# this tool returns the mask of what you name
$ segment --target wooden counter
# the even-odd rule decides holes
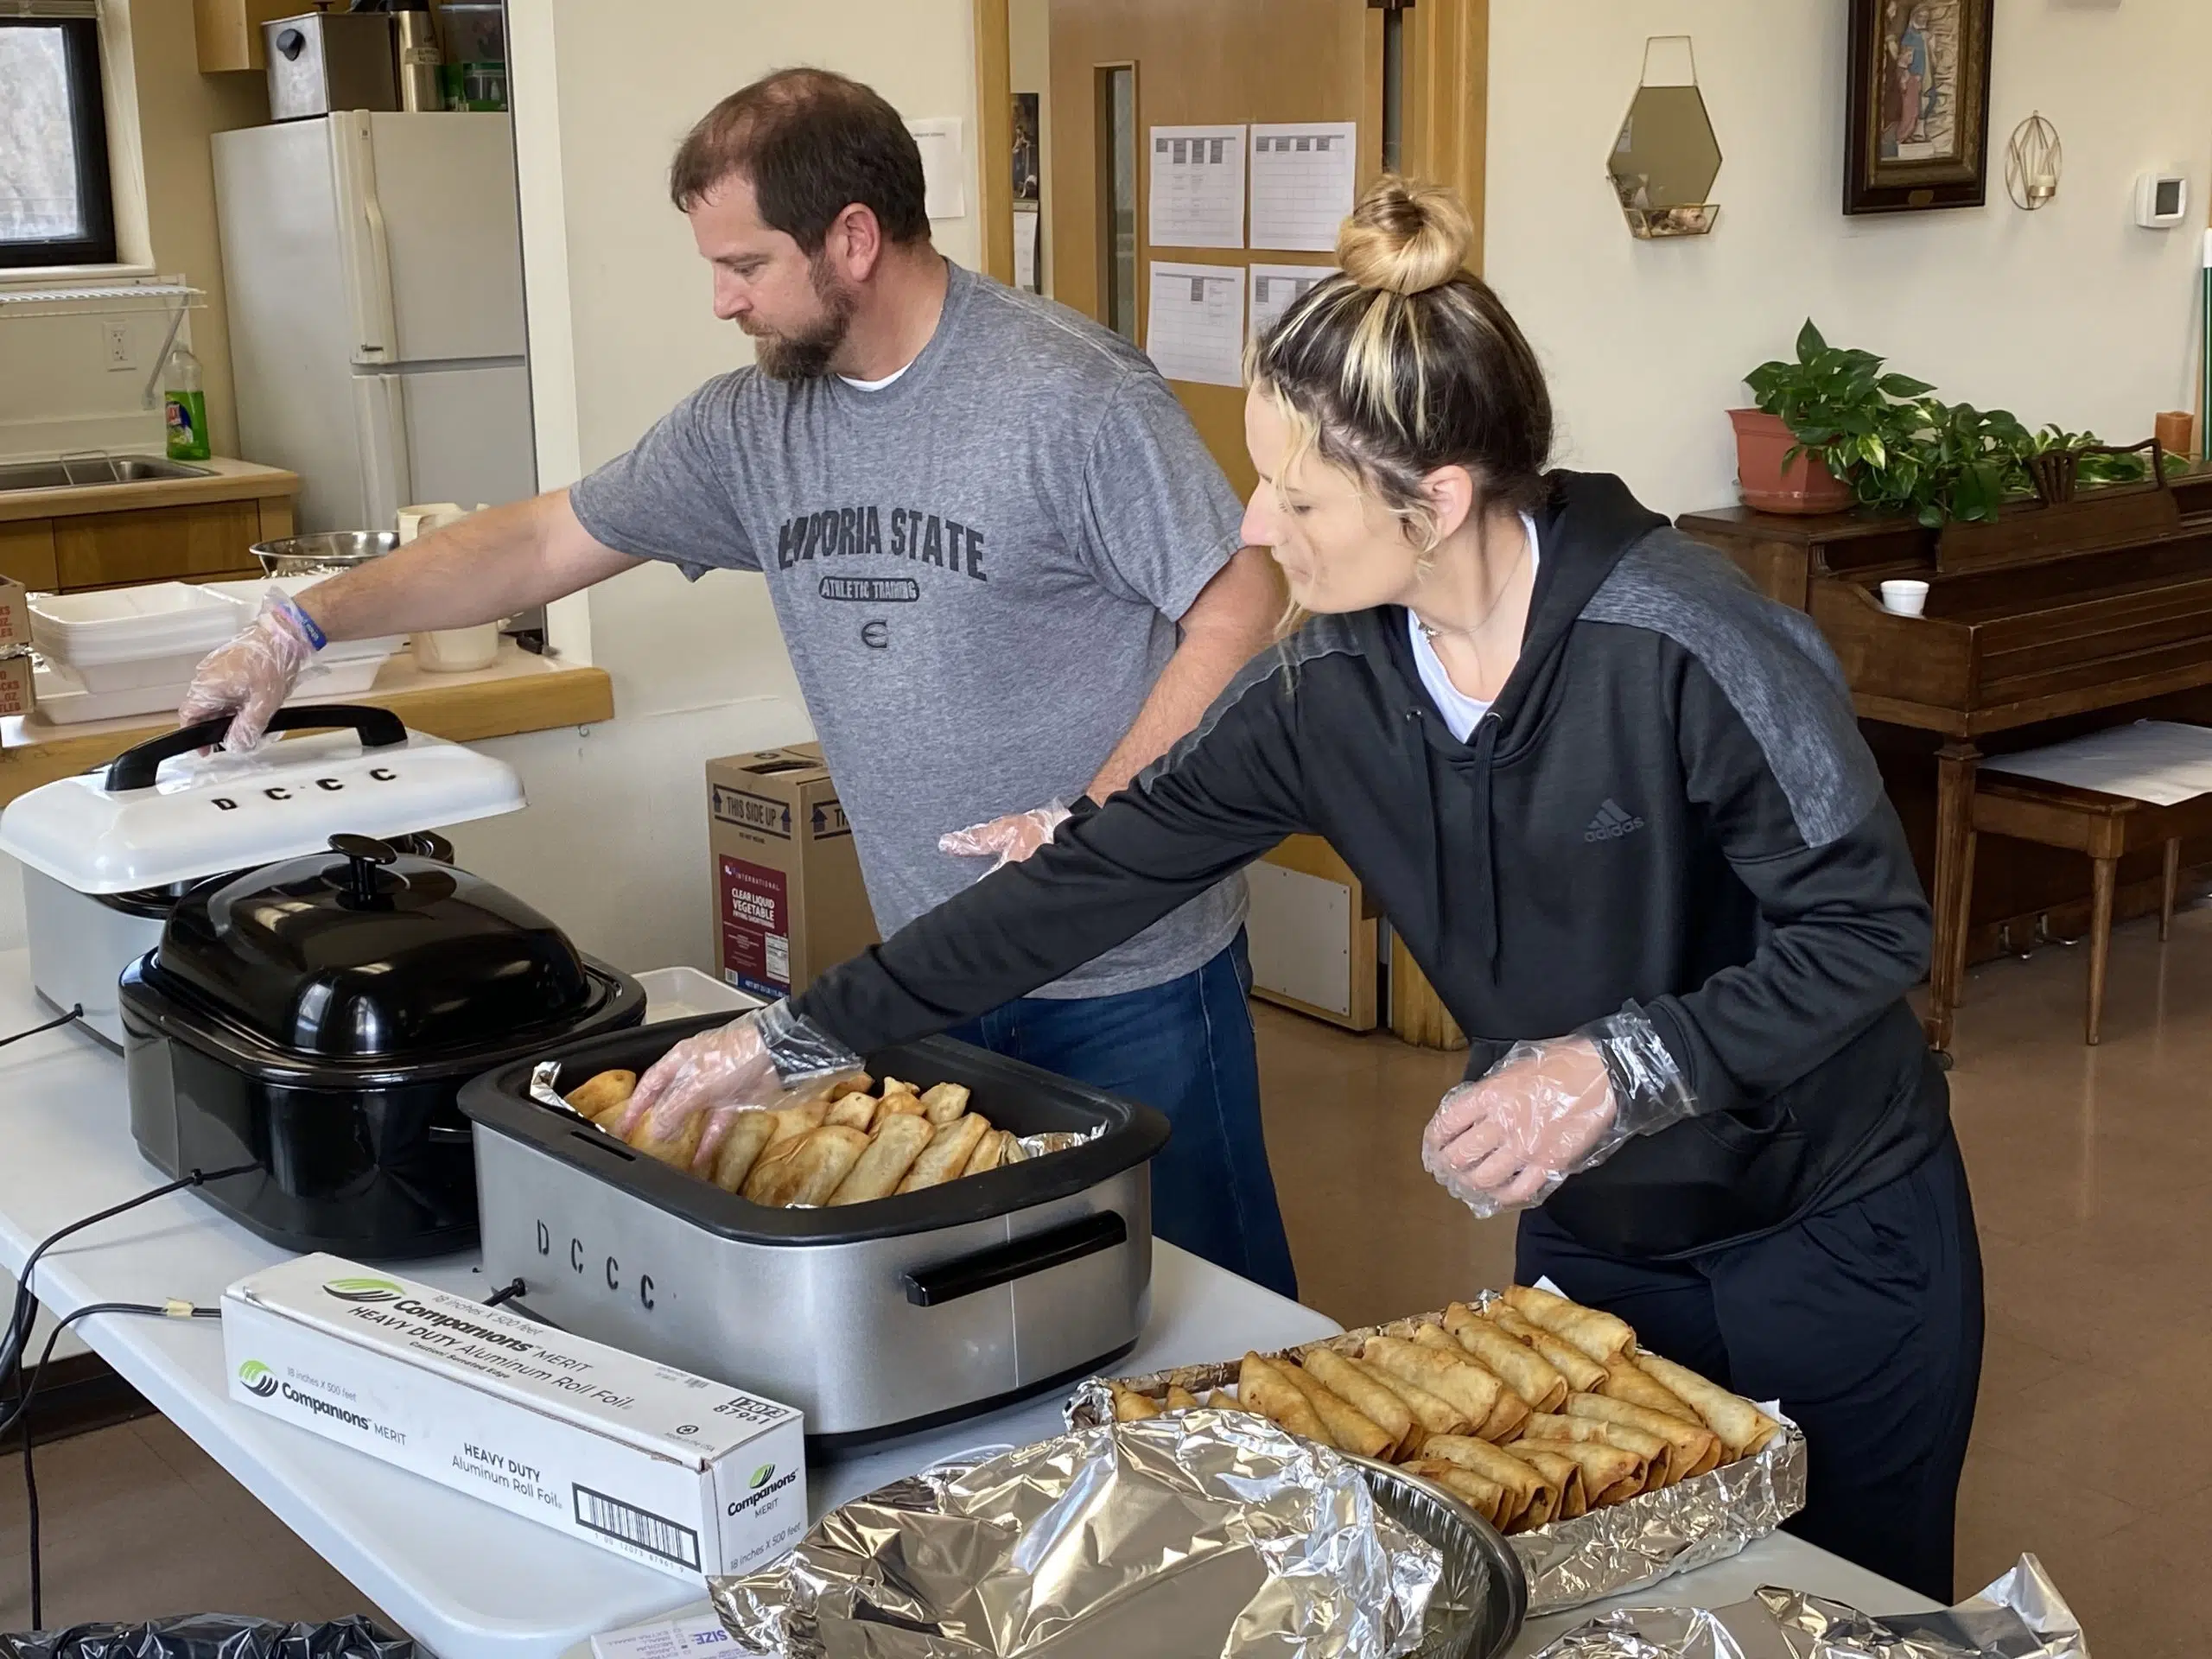
[[[203,461],[175,463],[206,469],[207,476],[143,480],[33,490],[0,490],[0,523],[181,506],[219,501],[258,500],[277,498],[289,501],[299,493],[300,478],[290,471],[234,459],[217,457]]]
[[[470,742],[516,734],[603,722],[614,715],[611,679],[601,668],[563,664],[520,650],[510,640],[502,642],[499,658],[491,668],[470,673],[430,674],[417,668],[411,653],[403,652],[385,663],[372,689],[344,700],[391,709],[411,728],[455,741]],[[174,728],[174,721],[156,715],[71,725],[54,725],[34,715],[0,720],[0,805],[46,783],[100,766],[130,747]]]
[[[257,575],[260,569],[250,550],[254,543],[292,535],[299,477],[289,471],[230,458],[186,463],[207,469],[205,476],[31,490],[0,490],[0,573],[35,591],[72,592],[164,580],[202,581]]]

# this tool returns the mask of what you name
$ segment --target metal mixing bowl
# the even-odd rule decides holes
[[[331,531],[300,535],[254,544],[251,550],[268,575],[275,577],[332,574],[356,567],[392,551],[399,543],[395,531]]]

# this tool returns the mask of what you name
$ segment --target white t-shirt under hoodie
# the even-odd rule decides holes
[[[1491,702],[1469,696],[1457,689],[1417,618],[1409,608],[1407,615],[1413,651],[1423,685],[1432,702],[1456,738],[1465,743],[1492,706]],[[1539,562],[1539,544],[1535,523],[1531,516],[1524,513],[1522,518],[1528,539],[1532,588]]]

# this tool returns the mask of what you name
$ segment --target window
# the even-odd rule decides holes
[[[0,16],[0,268],[108,264],[117,258],[96,9],[92,0],[31,0]]]

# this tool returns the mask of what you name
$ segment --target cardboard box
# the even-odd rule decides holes
[[[230,1399],[645,1564],[690,1579],[751,1571],[785,1554],[805,1532],[807,1516],[802,1416],[797,1410],[457,1296],[328,1255],[309,1255],[274,1267],[229,1287],[221,1303]]]
[[[32,712],[36,703],[33,660],[27,651],[18,650],[0,658],[0,716],[23,715]]]
[[[818,747],[810,744],[710,760],[707,766],[712,880],[718,908],[718,966],[727,982],[764,997],[779,997],[803,989],[821,973],[878,941],[849,827]]]
[[[27,592],[23,584],[12,579],[0,578],[0,652],[32,644]]]

